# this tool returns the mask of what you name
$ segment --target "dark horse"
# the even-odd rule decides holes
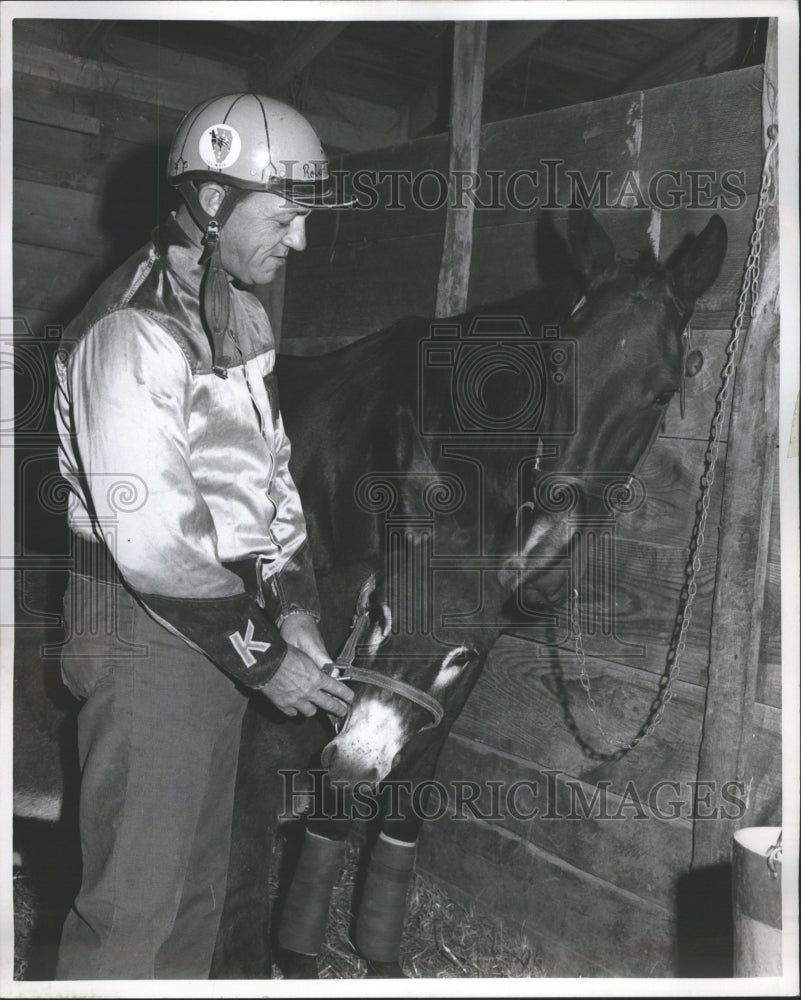
[[[278,720],[263,704],[250,707],[243,734],[228,895],[215,963],[217,976],[270,976],[267,880],[277,804],[297,797],[296,772],[317,757],[327,778],[311,797],[304,841],[282,910],[279,937],[286,976],[314,976],[330,895],[343,853],[354,807],[393,790],[392,808],[381,811],[355,926],[355,944],[375,975],[400,975],[399,950],[407,888],[422,820],[415,805],[415,785],[433,775],[440,749],[473,686],[499,631],[520,609],[521,584],[543,603],[564,603],[565,574],[554,563],[570,541],[564,518],[546,496],[573,490],[584,511],[593,511],[610,483],[623,492],[658,432],[666,407],[697,361],[685,358],[683,334],[698,296],[716,279],[726,250],[726,226],[715,216],[698,237],[688,237],[664,267],[648,251],[635,260],[620,260],[605,232],[589,213],[571,213],[568,228],[571,255],[552,256],[548,288],[438,324],[410,319],[327,356],[279,360],[283,418],[293,445],[293,472],[303,501],[322,596],[324,634],[331,650],[341,648],[359,588],[371,577],[366,630],[357,651],[356,667],[402,681],[406,689],[362,676],[348,721],[334,738],[325,720]],[[346,809],[333,793],[339,782],[347,786]]]

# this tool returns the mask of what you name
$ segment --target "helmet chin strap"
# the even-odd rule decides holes
[[[228,328],[230,305],[229,277],[222,265],[220,247],[221,231],[236,205],[247,192],[237,188],[223,185],[225,192],[214,217],[205,212],[199,203],[197,190],[191,182],[184,182],[179,188],[192,218],[204,234],[201,241],[204,249],[198,263],[206,266],[200,289],[200,306],[201,318],[210,340],[212,355],[212,370],[220,378],[227,379],[229,359],[224,350],[224,341]]]

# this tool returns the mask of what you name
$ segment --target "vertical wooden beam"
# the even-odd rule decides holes
[[[726,465],[716,585],[712,616],[708,691],[699,761],[698,781],[715,783],[716,789],[709,797],[720,802],[720,786],[727,781],[749,782],[749,746],[752,740],[752,718],[755,696],[770,528],[772,487],[777,458],[779,397],[778,382],[779,321],[778,308],[779,268],[778,207],[768,204],[763,234],[759,301],[741,354],[734,388]],[[748,824],[748,811],[745,816],[695,820],[692,867],[710,866],[730,861],[734,829]],[[777,122],[776,89],[777,27],[773,18],[769,34],[763,85],[763,144],[767,144],[767,128]]]
[[[487,32],[487,22],[455,22],[454,33],[449,159],[450,193],[436,303],[436,317],[443,317],[461,313],[466,307],[472,249],[472,234],[474,205],[469,195],[464,192],[460,178],[477,174]]]

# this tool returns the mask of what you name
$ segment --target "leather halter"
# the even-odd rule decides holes
[[[352,666],[343,668],[347,672],[336,679],[346,682],[353,681],[366,683],[398,695],[426,710],[432,715],[433,720],[420,729],[419,732],[435,727],[441,722],[444,715],[444,710],[438,701],[431,695],[407,683],[371,670]],[[334,666],[340,666],[338,662]]]
[[[436,727],[442,721],[444,711],[439,701],[429,694],[405,682],[369,669],[353,666],[357,646],[369,621],[369,597],[375,587],[376,579],[374,573],[362,585],[358,599],[350,633],[337,659],[327,670],[338,679],[346,683],[352,681],[368,684],[400,696],[422,708],[431,714],[433,720],[417,731],[419,732]],[[345,721],[332,718],[337,732],[346,726],[350,716],[350,710]]]

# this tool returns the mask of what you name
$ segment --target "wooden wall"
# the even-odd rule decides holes
[[[104,276],[141,244],[174,203],[162,178],[169,141],[182,112],[207,95],[245,86],[239,69],[187,55],[165,61],[160,49],[126,40],[101,59],[78,49],[56,21],[16,22],[14,54],[14,278],[16,347],[23,366],[18,379],[18,474],[26,521],[20,523],[20,555],[58,552],[64,523],[58,506],[25,503],[55,467],[47,360],[58,333]],[[630,735],[645,716],[662,674],[682,584],[707,433],[751,226],[760,171],[759,114],[761,71],[756,68],[486,126],[482,131],[480,171],[528,169],[551,157],[588,176],[608,168],[613,191],[629,169],[645,182],[657,170],[743,170],[748,198],[740,208],[724,210],[731,246],[721,277],[699,303],[693,338],[707,359],[702,373],[689,384],[687,416],[681,421],[675,402],[642,473],[649,495],[643,509],[618,521],[617,632],[624,640],[645,646],[645,655],[635,661],[621,655],[620,645],[588,637],[589,670],[601,713],[611,729]],[[517,820],[430,823],[422,846],[421,864],[463,893],[523,924],[545,957],[549,974],[666,975],[681,968],[693,835],[693,819]],[[704,720],[716,539],[724,477],[714,487],[697,600],[680,679],[662,724],[651,739],[615,763],[584,756],[566,724],[553,676],[561,671],[576,721],[585,737],[595,739],[572,657],[541,646],[520,630],[505,633],[444,750],[438,777],[537,782],[546,808],[549,770],[577,782],[588,796],[605,781],[610,803],[624,804],[629,781],[644,795],[659,780],[679,781],[683,801],[691,799]],[[314,353],[348,342],[407,314],[433,315],[445,210],[389,209],[385,198],[371,211],[314,217],[309,227],[309,248],[288,267],[282,345],[290,353]],[[748,807],[741,824],[779,822],[780,729],[779,526],[775,501],[751,750]],[[539,277],[532,249],[540,213],[508,208],[476,212],[470,304],[481,304],[525,289]],[[649,207],[599,212],[621,250],[633,253],[650,235],[664,258],[687,231],[699,231],[712,211],[687,206],[658,214]],[[352,155],[336,165],[349,169],[447,170],[447,137],[437,136],[375,152]]]
[[[168,150],[174,130],[187,110],[206,97],[246,87],[245,73],[236,67],[118,37],[111,48],[93,54],[88,21],[84,37],[80,22],[39,19],[17,19],[14,23],[13,110],[13,274],[17,428],[18,530],[21,555],[62,554],[65,541],[63,503],[40,499],[56,469],[56,446],[52,416],[52,354],[62,329],[80,309],[99,283],[148,239],[151,231],[177,204],[176,195],[164,180]],[[35,585],[36,573],[26,573],[26,584]]]
[[[541,815],[547,811],[555,771],[564,797],[568,781],[590,796],[604,782],[614,820],[565,818],[440,821],[426,826],[420,863],[459,891],[527,927],[552,975],[668,975],[681,971],[716,973],[726,964],[726,929],[698,927],[687,914],[710,912],[709,880],[691,869],[694,827],[693,802],[704,722],[717,539],[727,445],[724,434],[687,645],[671,702],[655,734],[617,761],[588,758],[570,731],[559,692],[558,675],[581,734],[600,751],[607,750],[589,713],[572,652],[540,646],[523,630],[504,634],[446,745],[437,775],[443,780],[535,781]],[[692,341],[704,351],[705,368],[688,386],[687,414],[682,421],[676,399],[641,474],[648,493],[644,507],[617,520],[617,636],[644,649],[639,658],[607,635],[585,638],[592,689],[607,729],[630,739],[645,719],[663,674],[682,589],[709,426],[750,234],[761,169],[760,122],[761,71],[758,67],[483,127],[479,171],[531,168],[550,157],[590,179],[599,169],[611,170],[610,190],[617,192],[628,170],[644,185],[658,169],[679,170],[689,191],[688,170],[742,171],[745,200],[722,212],[729,230],[729,251],[720,278],[698,303]],[[312,220],[308,250],[288,269],[282,350],[312,354],[337,347],[407,314],[433,315],[445,212],[414,209],[407,198],[405,210],[390,209],[385,200],[372,210]],[[757,691],[748,775],[747,810],[738,825],[780,822],[779,535],[775,506]],[[470,304],[495,300],[528,287],[538,276],[532,250],[539,212],[476,210]],[[633,254],[650,237],[664,259],[687,232],[698,232],[711,214],[702,191],[695,203],[659,212],[650,207],[598,212],[622,252]],[[447,136],[437,136],[369,154],[351,155],[341,165],[348,170],[447,170]],[[677,782],[680,819],[635,818],[631,789],[644,798],[659,781]],[[728,882],[716,882],[716,914],[725,921]],[[710,809],[724,807],[716,791]]]

